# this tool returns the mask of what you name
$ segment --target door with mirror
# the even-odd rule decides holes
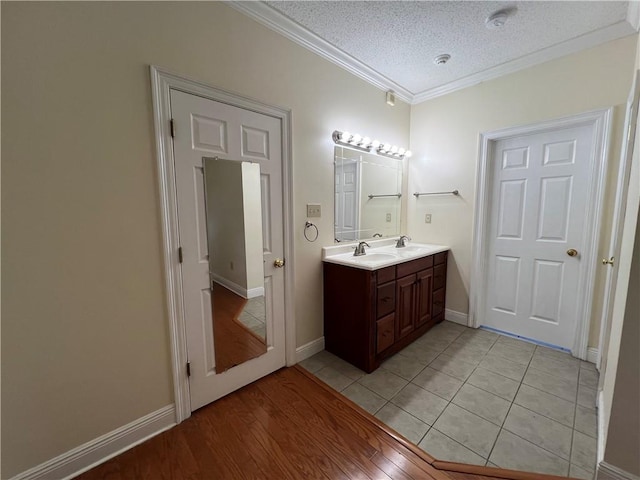
[[[401,226],[401,201],[403,160],[368,153],[336,145],[334,152],[335,196],[335,217],[334,233],[336,242],[354,241],[367,238],[396,236],[400,234]]]
[[[284,303],[282,163],[282,135],[280,119],[171,89],[171,110],[175,128],[174,155],[180,243],[182,248],[182,272],[183,310],[190,367],[189,387],[192,411],[217,399],[285,365]]]

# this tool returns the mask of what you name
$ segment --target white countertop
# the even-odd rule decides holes
[[[409,261],[449,250],[448,246],[440,245],[417,243],[409,241],[406,247],[396,248],[395,246],[397,239],[389,238],[390,239],[372,240],[367,242],[371,247],[365,247],[366,254],[361,256],[354,256],[353,253],[355,248],[359,242],[355,242],[326,247],[322,247],[322,261],[325,262],[338,264],[366,270],[375,270]]]

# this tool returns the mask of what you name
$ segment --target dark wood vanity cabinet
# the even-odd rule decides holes
[[[447,251],[372,271],[325,262],[324,267],[324,329],[325,349],[369,373],[376,369],[384,359],[396,353],[444,319]]]

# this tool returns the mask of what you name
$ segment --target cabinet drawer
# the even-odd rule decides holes
[[[444,311],[445,305],[445,288],[441,288],[433,292],[433,315],[434,317],[438,315]]]
[[[445,286],[446,280],[446,264],[441,264],[435,266],[433,270],[434,274],[433,285],[433,289],[436,290]]]
[[[436,265],[445,263],[447,255],[447,251],[443,252],[433,255],[434,259],[434,265]]]
[[[397,267],[397,277],[400,278],[413,273],[429,268],[433,266],[434,256],[432,255],[430,256],[421,258],[403,263],[399,264]]]
[[[396,266],[392,266],[381,269],[377,271],[377,283],[380,284],[386,283],[395,280],[396,274]]]
[[[377,314],[376,318],[380,318],[387,315],[395,310],[396,288],[395,282],[391,282],[377,287],[377,291],[376,310]]]
[[[377,336],[376,353],[380,353],[389,347],[393,344],[395,340],[394,329],[394,314],[391,314],[377,321]]]

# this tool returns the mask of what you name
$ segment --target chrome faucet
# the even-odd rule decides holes
[[[410,241],[411,239],[411,238],[405,235],[401,235],[396,244],[396,248],[399,248],[406,247],[406,241]]]
[[[361,241],[355,249],[354,256],[359,256],[366,255],[365,248],[364,249],[365,246],[370,247],[368,246],[370,245],[363,241],[362,243]]]

